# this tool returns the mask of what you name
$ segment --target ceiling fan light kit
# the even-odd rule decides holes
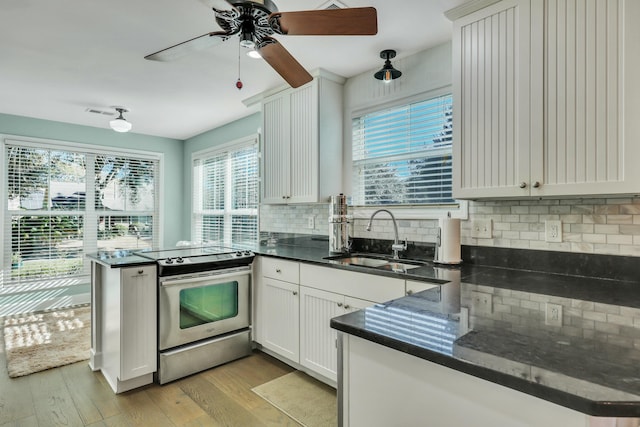
[[[238,34],[242,48],[254,49],[290,86],[295,88],[312,81],[313,77],[308,72],[272,35],[335,35],[352,36],[373,35],[377,34],[377,13],[374,7],[344,8],[286,12],[279,12],[277,6],[270,0],[243,1],[233,0],[199,0],[214,12],[215,20],[222,30],[208,33],[145,56],[145,60],[170,61],[193,51],[207,48],[224,42]]]
[[[390,60],[396,56],[396,51],[389,49],[380,52],[380,57],[385,60],[385,62],[382,69],[376,72],[374,76],[376,79],[384,81],[385,83],[389,83],[393,80],[398,79],[402,74],[402,72],[394,68]]]
[[[129,132],[132,128],[132,124],[123,117],[123,113],[130,111],[126,108],[120,107],[113,107],[120,115],[115,119],[110,121],[109,124],[112,129],[117,132],[124,133]]]

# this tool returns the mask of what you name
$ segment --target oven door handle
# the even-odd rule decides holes
[[[223,279],[231,277],[236,277],[240,275],[251,275],[250,267],[246,269],[235,270],[231,272],[219,274],[214,274],[203,276],[193,276],[188,278],[176,279],[170,279],[161,281],[160,286],[163,287],[169,287],[188,283],[191,284],[198,282],[208,281],[212,279]]]

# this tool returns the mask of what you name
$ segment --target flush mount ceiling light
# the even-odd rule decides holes
[[[132,124],[126,120],[123,116],[123,112],[129,112],[129,110],[125,108],[121,107],[113,107],[120,115],[115,119],[109,122],[110,126],[114,131],[118,132],[122,132],[122,133],[130,131],[132,127]]]
[[[402,74],[402,72],[394,68],[389,60],[396,56],[396,50],[384,50],[379,53],[381,58],[385,59],[384,67],[373,75],[376,79],[384,81],[386,83],[388,83],[395,79],[399,78]]]

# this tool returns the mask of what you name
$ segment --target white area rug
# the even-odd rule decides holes
[[[8,316],[2,319],[6,360],[9,376],[13,378],[88,359],[90,354],[91,333],[90,328],[91,311],[89,306],[78,307]]]

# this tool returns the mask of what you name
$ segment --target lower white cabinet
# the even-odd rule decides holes
[[[339,407],[342,415],[341,425],[345,427],[430,426],[456,426],[493,427],[497,426],[544,427],[550,426],[575,427],[602,425],[612,426],[621,424],[588,424],[588,416],[578,412],[438,364],[347,334],[343,334],[343,366]]]
[[[255,311],[258,315],[258,324],[253,327],[259,332],[253,337],[264,349],[335,387],[337,379],[337,332],[330,327],[331,318],[368,307],[377,302],[383,302],[404,296],[406,283],[403,279],[356,272],[268,257],[258,257],[254,265],[257,274],[256,299],[260,307]]]
[[[262,338],[262,346],[288,359],[293,362],[298,363],[300,358],[299,345],[300,323],[300,298],[299,294],[300,288],[298,284],[277,280],[267,277],[262,277],[261,302],[263,306],[261,310],[262,316],[261,332]]]
[[[300,330],[302,331],[300,339],[300,364],[305,367],[333,381],[337,381],[337,331],[329,327],[331,318],[373,305],[373,302],[349,297],[344,295],[308,287],[301,285],[300,290],[301,307],[300,312]]]
[[[93,308],[99,315],[95,333],[98,337],[93,344],[92,352],[100,351],[100,356],[95,356],[96,364],[93,369],[100,369],[111,387],[117,394],[152,382],[157,365],[157,281],[155,264],[133,267],[119,268],[99,267],[99,284],[94,284],[94,292],[99,291],[94,303],[101,306]]]

